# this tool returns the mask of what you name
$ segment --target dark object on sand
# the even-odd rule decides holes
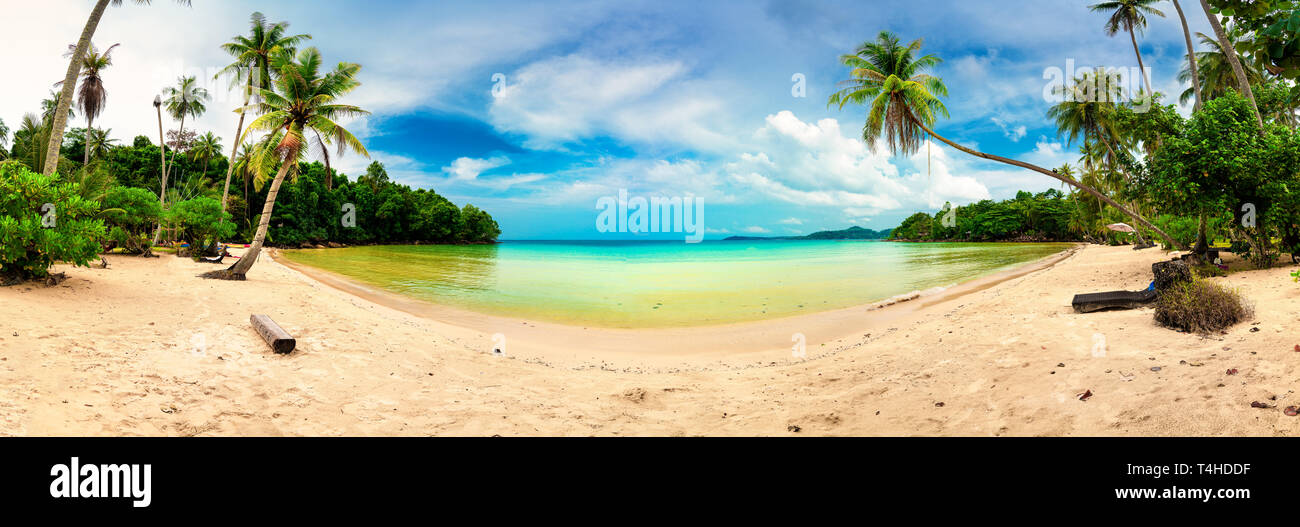
[[[1142,250],[1152,248],[1157,245],[1154,243],[1148,242],[1146,243],[1134,245],[1133,250]]]
[[[1077,312],[1086,313],[1107,309],[1134,309],[1153,302],[1159,297],[1154,289],[1140,291],[1117,291],[1076,295],[1071,303]]]
[[[296,345],[296,340],[277,324],[267,315],[251,315],[250,320],[254,328],[268,345],[277,353],[284,354],[292,352]]]
[[[1152,271],[1155,279],[1148,289],[1140,291],[1117,291],[1076,295],[1072,301],[1072,305],[1077,312],[1086,313],[1107,309],[1134,309],[1158,300],[1160,293],[1179,283],[1192,281],[1192,274],[1187,262],[1180,259],[1152,263]]]
[[[199,261],[205,263],[218,264],[222,264],[224,258],[232,255],[228,252],[224,248],[221,253],[217,256],[213,257],[201,257]]]

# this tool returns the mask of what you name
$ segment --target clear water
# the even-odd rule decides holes
[[[485,313],[584,326],[630,328],[697,326],[768,319],[866,304],[902,294],[965,281],[1063,251],[1069,244],[932,243],[922,244],[854,241],[718,241],[687,245],[679,241],[659,242],[506,241],[495,245],[451,246],[371,246],[340,249],[282,251],[292,261],[344,275],[362,283],[432,302]]]

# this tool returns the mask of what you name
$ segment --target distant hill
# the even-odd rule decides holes
[[[889,237],[893,229],[889,229],[877,231],[856,226],[845,229],[834,231],[821,231],[802,236],[757,237],[743,236],[733,236],[725,238],[724,241],[769,240],[883,240]]]

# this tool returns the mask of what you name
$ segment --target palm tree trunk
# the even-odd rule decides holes
[[[963,146],[935,133],[921,121],[909,113],[909,118],[931,136],[958,150],[974,156],[1015,166],[1038,172],[1063,182],[1090,194],[1124,214],[1143,226],[1153,231],[1166,241],[1170,246],[1182,251],[1186,251],[1185,247],[1140,215],[1119,204],[1104,194],[1071,178],[1067,178],[1055,172],[1039,166],[991,154],[980,152]]]
[[[1194,47],[1189,28],[1186,18],[1180,4],[1179,0],[1173,0],[1173,3],[1179,15],[1185,38],[1191,75],[1191,79],[1195,95],[1194,111],[1199,111],[1202,103],[1202,96],[1197,61],[1195,55]]]
[[[224,213],[227,209],[227,203],[231,178],[233,174],[236,156],[240,145],[240,136],[245,119],[246,111],[241,108],[234,141],[229,159],[230,161],[223,190],[221,223],[224,223]],[[252,72],[250,68],[248,75],[247,86],[244,99],[244,107],[248,106],[250,101],[252,85]]]
[[[1141,75],[1141,79],[1145,81],[1146,88],[1148,93],[1153,93],[1154,89],[1151,85],[1151,81],[1144,66],[1139,46],[1136,40],[1134,28],[1130,27],[1129,31],[1132,43],[1137,59]]]
[[[90,146],[89,142],[93,128],[93,119],[87,114],[87,123],[88,123],[85,140],[83,141],[84,145],[84,153],[83,168],[88,168],[90,156]]]
[[[1253,93],[1243,67],[1239,59],[1235,48],[1232,44],[1218,18],[1212,11],[1206,0],[1200,0],[1202,6],[1206,13],[1210,23],[1215,32],[1220,45],[1234,72],[1240,91],[1246,96],[1255,115],[1262,133],[1265,126]]]
[[[291,159],[284,161],[269,189],[257,230],[250,248],[243,254],[238,262],[228,270],[229,278],[242,279],[255,262],[265,241],[272,213],[280,187],[292,163],[293,156],[287,156]]]
[[[318,131],[317,133],[318,141],[321,145],[326,173],[325,185],[327,190],[332,190],[332,171],[330,165],[330,160],[328,152],[328,148],[324,143]]]
[[[180,122],[180,126],[178,130],[178,144],[177,148],[173,149],[172,155],[168,163],[174,169],[175,156],[181,145],[183,140],[183,133],[184,123],[186,115],[182,114]]]
[[[160,199],[160,204],[165,206],[165,196],[168,179],[165,149],[165,137],[163,133],[163,128],[161,116],[161,107],[156,107],[158,118],[158,125],[160,137],[160,154],[161,176]],[[159,243],[162,229],[161,220],[155,232],[151,246],[155,246]]]
[[[70,107],[77,78],[80,72],[83,57],[89,47],[98,24],[110,0],[98,0],[85,26],[69,64],[62,87],[62,93],[54,116],[43,169],[44,175],[51,175],[56,171],[65,128],[67,124],[67,112]]]

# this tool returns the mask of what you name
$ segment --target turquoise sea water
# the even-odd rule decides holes
[[[495,245],[453,246],[373,246],[323,250],[295,250],[282,252],[292,261],[344,275],[362,283],[428,301],[486,313],[586,326],[632,328],[696,326],[766,319],[866,304],[896,295],[965,281],[1063,251],[1069,244],[919,244],[855,241],[799,241],[715,241],[689,245],[680,241],[660,242],[505,241]]]

